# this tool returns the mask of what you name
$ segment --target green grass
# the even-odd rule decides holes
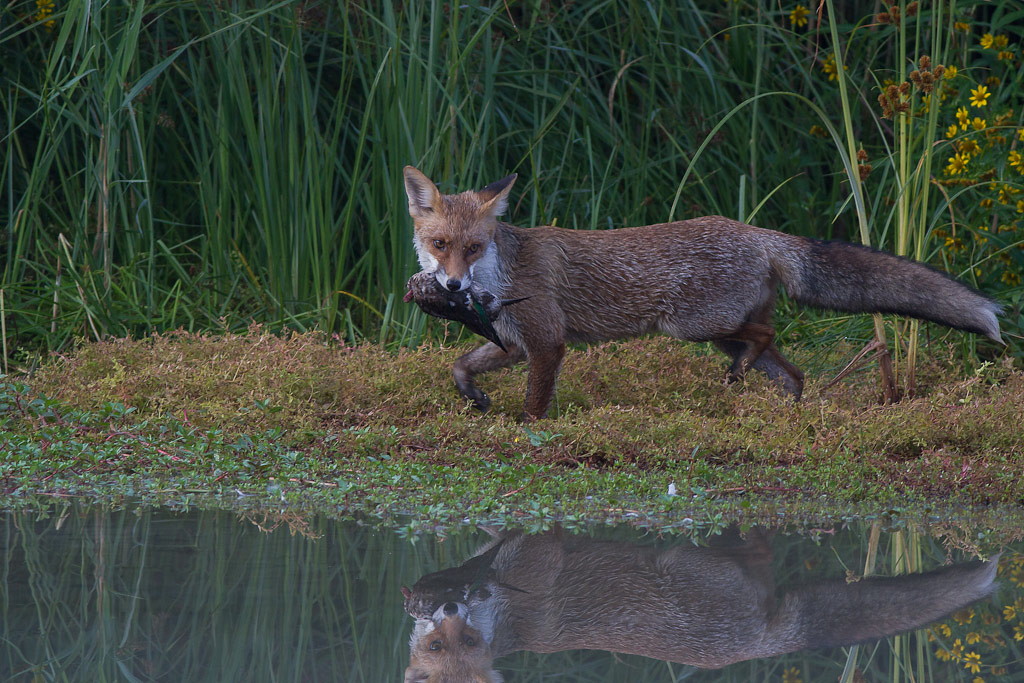
[[[830,387],[826,381],[846,360],[795,349],[792,358],[809,369],[809,386],[801,403],[791,402],[764,380],[751,377],[742,387],[723,384],[724,360],[700,347],[657,338],[571,351],[566,359],[554,418],[527,425],[518,422],[526,376],[520,367],[483,379],[495,404],[484,416],[465,406],[450,384],[450,364],[465,347],[427,347],[390,353],[376,345],[345,346],[314,333],[278,337],[254,328],[249,334],[218,337],[184,334],[86,344],[71,356],[54,358],[24,385],[7,380],[0,395],[0,445],[6,453],[0,476],[9,503],[28,495],[144,496],[161,501],[215,501],[245,493],[254,505],[272,504],[282,496],[300,509],[360,511],[387,518],[410,513],[415,527],[499,518],[544,526],[556,520],[637,520],[670,527],[689,519],[731,519],[735,516],[876,514],[891,508],[921,514],[954,506],[1019,506],[1024,500],[1019,473],[1024,447],[1018,428],[1024,376],[1008,364],[980,366],[972,372],[957,365],[950,348],[936,342],[923,363],[919,398],[888,406],[878,405],[875,381],[864,371]],[[672,483],[680,495],[667,495]]]
[[[864,148],[874,169],[863,185],[863,207],[873,245],[909,250],[1004,301],[1011,353],[1020,357],[1022,245],[1017,203],[1023,177],[1012,161],[1024,115],[1019,22],[1011,0],[922,13],[897,28],[875,23],[872,6],[840,8],[833,24],[793,27],[787,7],[766,2],[590,3],[312,3],[168,0],[121,5],[65,0],[44,18],[34,1],[19,0],[0,9],[0,113],[4,122],[0,155],[0,283],[4,370],[32,368],[46,350],[66,350],[82,339],[141,336],[160,330],[240,331],[256,320],[273,329],[317,330],[345,338],[414,346],[428,333],[421,313],[395,304],[414,265],[401,180],[402,165],[415,163],[449,191],[481,186],[514,171],[521,175],[510,220],[525,225],[549,223],[584,229],[634,225],[717,212],[797,234],[857,239],[849,180],[852,148]],[[921,94],[912,94],[913,120],[884,120],[875,99],[885,79],[898,79],[926,52],[960,69],[931,109],[920,115]],[[848,103],[823,68],[834,49],[832,28],[842,38]],[[949,175],[945,162],[968,142],[978,145],[964,173]],[[945,138],[961,105],[985,123]],[[839,128],[845,115],[850,133],[839,142],[814,135],[812,126]],[[978,43],[984,34],[1005,36],[1012,60]],[[970,90],[992,79],[985,108],[969,108]],[[906,216],[912,216],[919,240],[903,244]],[[908,177],[919,190],[906,209]],[[922,167],[912,162],[921,149],[932,151]]]

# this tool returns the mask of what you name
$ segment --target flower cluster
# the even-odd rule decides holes
[[[897,4],[892,4],[888,11],[882,12],[876,15],[876,21],[881,24],[890,24],[898,27],[903,19],[900,8]],[[918,2],[914,1],[909,3],[906,7],[905,14],[907,18],[915,16],[919,10]]]
[[[1021,55],[1018,36],[995,25],[979,25],[966,9],[964,15],[952,17],[949,47],[941,60],[927,54],[919,55],[904,80],[883,80],[875,93],[881,118],[900,121],[900,127],[887,128],[912,140],[926,138],[935,165],[924,171],[948,203],[948,221],[931,228],[930,237],[937,241],[944,268],[955,273],[973,273],[977,285],[994,292],[1001,286],[1018,287],[1024,283],[1024,158],[1024,128],[1020,127],[1021,95],[1012,85],[1020,81]],[[913,22],[934,21],[932,13],[922,11],[916,2],[901,3],[885,0],[883,11],[875,15],[876,26],[901,27]],[[839,76],[836,54],[826,53],[819,59],[823,78],[835,82]],[[804,4],[796,4],[788,15],[792,28],[805,26],[811,13]],[[864,157],[857,160],[860,177],[865,180],[872,169]],[[825,136],[821,126],[811,126],[809,135]],[[871,157],[891,155],[891,145]],[[939,64],[956,58],[957,63]]]
[[[935,645],[934,656],[938,660],[963,669],[974,676],[971,683],[982,683],[986,680],[980,674],[997,678],[1008,674],[1008,669],[1003,663],[1014,658],[1008,641],[1024,641],[1024,558],[1024,554],[1016,553],[1001,559],[998,572],[1003,582],[1016,595],[1000,609],[994,609],[987,603],[958,611],[945,621],[934,625],[928,630],[928,640]]]
[[[36,0],[36,13],[34,17],[36,21],[41,21],[48,30],[52,30],[56,23],[54,19],[50,18],[54,12],[55,4],[54,0]]]
[[[791,25],[795,28],[800,28],[808,25],[808,19],[810,12],[808,8],[801,4],[797,4],[790,14],[789,18]]]

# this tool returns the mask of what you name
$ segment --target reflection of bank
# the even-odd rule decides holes
[[[769,538],[755,530],[742,539],[736,533],[714,547],[676,546],[665,549],[574,536],[558,531],[536,536],[515,533],[499,536],[465,564],[424,576],[406,593],[405,608],[416,620],[405,681],[501,681],[492,667],[493,659],[515,651],[550,652],[577,649],[593,649],[637,655],[708,668],[810,648],[849,645],[920,627],[991,594],[997,562],[968,562],[921,574],[866,579],[851,583],[841,579],[794,586],[776,592]]]

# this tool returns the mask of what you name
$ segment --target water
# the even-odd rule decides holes
[[[538,649],[558,647],[557,637],[603,643],[614,649],[702,659],[707,663],[751,653],[755,647],[781,648],[779,621],[762,618],[798,606],[817,645],[828,633],[873,634],[895,618],[884,613],[903,596],[905,586],[870,596],[843,576],[861,574],[870,549],[877,549],[876,574],[900,573],[905,558],[916,572],[972,561],[973,532],[954,529],[945,538],[884,529],[872,544],[870,527],[793,531],[728,530],[705,547],[688,537],[657,537],[626,528],[596,529],[589,533],[506,538],[493,556],[457,570],[491,536],[471,527],[441,539],[421,537],[414,542],[390,531],[350,522],[217,511],[107,510],[59,503],[44,513],[4,513],[0,530],[0,681],[401,681],[410,660],[410,635],[415,621],[404,610],[402,587],[413,587],[408,605],[416,613],[465,609],[477,624],[493,596],[503,593],[520,631],[516,637]],[[932,627],[860,645],[853,664],[867,681],[1024,681],[1024,545],[1004,548],[996,593]],[[850,658],[850,647],[814,648],[737,663],[711,670],[635,655],[578,649],[553,653],[517,652],[496,658],[493,665],[508,681],[836,681]],[[964,591],[978,571],[965,570],[931,587],[914,578],[908,619],[919,621]],[[542,625],[556,622],[560,628],[544,632]]]

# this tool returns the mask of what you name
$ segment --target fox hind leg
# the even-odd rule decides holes
[[[798,400],[801,396],[804,383],[804,375],[802,371],[787,360],[773,343],[769,343],[752,363],[751,367],[764,373],[784,390]],[[733,362],[728,375],[730,381],[736,381],[743,374],[736,375],[735,370],[742,364],[744,356],[749,354],[749,346],[747,342],[729,338],[715,341],[715,346],[732,358]]]
[[[476,375],[509,366],[521,360],[525,355],[519,347],[514,345],[508,345],[508,352],[504,351],[494,343],[489,342],[460,357],[455,363],[453,369],[454,380],[459,393],[464,397],[472,401],[474,407],[482,412],[486,412],[490,406],[490,398],[473,382]]]
[[[733,362],[729,369],[727,377],[730,383],[741,380],[746,372],[772,343],[774,338],[774,329],[768,324],[746,321],[737,330],[722,339],[722,341],[729,341],[738,342],[742,345],[733,356]]]

